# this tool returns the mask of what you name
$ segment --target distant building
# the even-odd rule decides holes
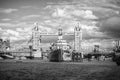
[[[0,39],[0,50],[8,50],[10,47],[10,40],[7,39],[7,40]]]
[[[99,45],[94,45],[94,52],[99,52]]]

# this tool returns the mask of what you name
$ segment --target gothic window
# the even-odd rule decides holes
[[[76,31],[80,31],[80,28],[78,27],[76,27]]]

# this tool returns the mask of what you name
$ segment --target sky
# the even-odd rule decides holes
[[[32,28],[34,27],[34,23],[37,22],[38,22],[39,28],[41,32],[57,32],[58,27],[62,27],[63,31],[72,33],[74,31],[74,27],[78,25],[78,22],[81,27],[82,27],[83,37],[83,44],[88,46],[90,45],[99,44],[103,46],[112,46],[112,41],[120,38],[120,1],[118,0],[0,0],[0,37],[4,39],[9,38],[10,38],[11,42],[15,44],[20,44],[23,42],[27,41],[31,38]],[[57,37],[44,37],[43,35],[42,40],[42,42],[45,43],[53,42],[53,41],[57,40]],[[68,41],[73,41],[74,37],[75,36],[64,36],[64,40],[65,39]]]

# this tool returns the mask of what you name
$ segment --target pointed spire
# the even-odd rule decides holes
[[[61,25],[58,29],[58,34],[59,36],[62,35],[62,29]]]
[[[35,25],[34,30],[38,31],[38,23],[36,22],[33,24]]]
[[[34,25],[37,26],[38,24],[39,23],[35,22]]]
[[[76,27],[75,25],[75,31],[80,31],[81,30],[81,26],[79,22],[78,22]]]
[[[81,29],[81,25],[79,21],[78,23],[78,27]]]
[[[77,23],[78,25],[79,28],[79,22]]]

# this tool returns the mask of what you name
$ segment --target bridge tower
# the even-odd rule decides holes
[[[39,32],[38,23],[33,24],[36,26],[34,27],[32,33],[32,37],[33,41],[32,42],[32,46],[35,51],[33,52],[33,56],[36,57],[42,57],[41,50],[41,37]]]
[[[60,27],[58,30],[58,40],[62,40],[63,38],[62,28]]]
[[[81,48],[82,36],[82,32],[81,25],[80,27],[78,22],[78,25],[75,27],[74,32],[74,50],[78,51],[76,52],[81,52]]]
[[[38,24],[37,23],[33,24],[36,26],[34,27],[32,32],[33,42],[33,49],[38,49],[39,45],[38,42],[39,44],[39,33]]]

